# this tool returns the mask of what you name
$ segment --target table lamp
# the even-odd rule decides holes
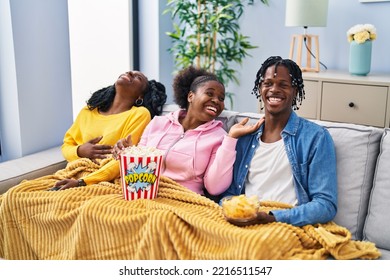
[[[307,27],[325,27],[327,23],[328,4],[328,0],[286,0],[286,12],[285,25],[288,26],[295,27],[299,26],[304,28],[304,33],[300,35],[293,35],[291,40],[289,58],[295,61],[300,67],[302,71],[319,72],[320,68],[319,51],[319,42],[318,35],[311,35],[307,34]],[[305,47],[306,49],[306,64],[304,67],[301,62],[303,49]],[[297,50],[296,59],[294,59],[294,51],[296,42],[297,44]],[[312,56],[315,60],[315,64],[312,68],[311,61]]]

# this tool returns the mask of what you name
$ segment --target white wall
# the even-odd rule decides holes
[[[11,12],[9,2],[10,1],[0,0],[0,63],[0,117],[0,139],[2,142],[2,148],[3,156],[1,156],[0,161],[7,156],[20,154],[21,149],[20,134],[20,120],[19,115],[12,112],[19,112],[17,91],[16,72],[15,65],[14,46],[12,36],[12,29]],[[13,141],[13,146],[11,143],[11,139],[19,141]],[[5,116],[13,116],[12,118],[8,118]],[[8,147],[7,153],[4,148]]]
[[[75,118],[93,92],[103,87],[114,84],[119,75],[133,68],[132,49],[131,0],[82,0],[68,0],[70,44],[73,108],[73,118]]]
[[[140,44],[140,69],[147,75],[149,79],[154,79],[164,84],[168,95],[167,103],[172,103],[173,60],[171,56],[168,52],[168,49],[171,45],[170,38],[164,33],[172,28],[172,24],[169,14],[163,15],[163,12],[166,7],[166,1],[152,0],[139,0],[139,16],[140,32],[139,36]]]
[[[71,65],[72,71],[73,115],[74,119],[82,107],[93,92],[100,88],[114,83],[120,74],[133,68],[132,47],[133,43],[132,32],[132,0],[82,0],[68,0]],[[140,28],[139,39],[141,43],[139,51],[140,70],[150,79],[155,79],[167,86],[167,92],[171,90],[173,61],[169,55],[164,55],[170,44],[170,38],[159,30],[172,27],[169,16],[162,16],[163,11],[166,2],[157,0],[139,0],[139,22]]]
[[[69,127],[72,121],[71,110],[71,90],[68,29],[67,0],[61,0],[54,1],[48,0],[0,0],[0,98],[0,134],[3,154],[1,160],[8,160],[29,154],[61,144],[65,130]]]
[[[133,68],[132,52],[132,0],[55,0],[1,0],[0,64],[0,134],[3,154],[0,161],[16,158],[61,144],[65,133],[80,110],[93,92],[116,81],[118,75]],[[172,58],[165,56],[165,62],[161,63],[160,44],[166,44],[169,38],[159,32],[162,10],[165,2],[154,0],[140,1],[140,23],[147,31],[140,34],[141,40],[145,41],[140,48],[140,68],[149,78],[161,81],[160,76],[165,76],[166,81],[171,83],[171,70],[165,69],[166,65],[172,65]],[[164,20],[160,25],[171,24]]]
[[[140,48],[140,65],[143,72],[147,75],[149,79],[158,79],[160,71],[159,70],[160,61],[159,60],[159,29],[160,31],[159,22],[159,0],[140,0],[139,3],[139,12],[140,30],[142,30],[139,35],[139,39],[142,44]]]
[[[385,72],[390,73],[390,34],[388,30],[390,25],[390,2],[361,3],[357,0],[329,0],[328,21],[327,27],[308,28],[310,33],[319,35],[320,45],[320,60],[330,69],[348,70],[349,45],[346,35],[347,30],[355,24],[364,23],[370,23],[377,27],[378,37],[374,42],[373,47],[371,73],[378,72]],[[240,23],[242,34],[249,36],[252,44],[257,45],[257,49],[249,51],[252,56],[245,59],[242,65],[235,66],[239,73],[240,85],[229,84],[227,90],[235,93],[234,110],[239,111],[258,111],[258,105],[254,96],[250,94],[256,73],[265,59],[272,55],[278,55],[287,58],[289,53],[291,34],[303,34],[303,28],[285,26],[285,12],[286,0],[269,0],[269,7],[255,0],[255,5],[246,7]],[[167,31],[172,31],[172,24],[170,25],[160,26],[160,36]],[[162,57],[173,59],[164,49],[160,49]]]
[[[356,24],[363,23],[370,23],[377,27],[378,37],[373,43],[371,73],[378,72],[385,72],[390,73],[390,35],[388,31],[390,24],[390,2],[362,3],[357,0],[329,0],[328,22],[326,27],[309,28],[308,33],[319,35],[320,47],[320,59],[329,69],[348,70],[349,48],[346,33],[349,28]],[[256,73],[265,59],[272,55],[279,55],[288,59],[291,35],[304,33],[300,27],[285,27],[285,11],[286,1],[271,0],[268,7],[259,3],[246,8],[241,25],[243,32],[251,38],[252,43],[260,47],[250,52],[252,56],[246,59],[242,65],[238,67],[241,82],[240,86],[235,85],[228,88],[231,92],[235,92],[235,111],[258,111],[258,105],[254,96],[250,94]]]

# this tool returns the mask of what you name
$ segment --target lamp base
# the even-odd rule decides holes
[[[292,60],[294,60],[303,72],[320,72],[319,51],[319,42],[318,35],[310,35],[304,34],[302,35],[293,35],[290,46],[290,51],[289,58]],[[301,62],[302,58],[302,51],[304,47],[304,43],[305,39],[307,44],[306,55],[306,64],[304,67]],[[294,59],[294,49],[297,41],[297,57],[295,61]],[[314,41],[315,49],[315,55],[313,54],[312,43]],[[312,60],[313,55],[315,59],[315,65],[311,66]]]

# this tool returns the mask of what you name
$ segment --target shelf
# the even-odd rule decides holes
[[[339,122],[346,122],[381,127],[389,127],[390,121],[390,103],[389,99],[390,91],[390,74],[384,73],[373,73],[366,76],[354,76],[344,71],[327,70],[319,73],[309,72],[303,72],[306,96],[301,107],[297,112],[300,116],[311,119],[314,119]]]

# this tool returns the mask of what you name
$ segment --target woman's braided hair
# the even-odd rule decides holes
[[[165,87],[163,84],[154,80],[148,80],[148,86],[145,90],[143,100],[142,106],[146,107],[149,111],[152,118],[157,115],[161,115],[163,107],[166,101],[167,97]],[[104,112],[108,111],[114,100],[116,93],[115,84],[103,88],[94,92],[90,98],[87,102],[87,105],[90,111],[96,108],[100,111]]]
[[[165,103],[167,99],[166,91],[165,86],[161,83],[154,80],[150,80],[148,83],[148,88],[143,98],[144,99],[143,106],[147,108],[150,112],[152,118],[157,115],[161,115],[162,114],[163,106]]]
[[[277,72],[277,67],[281,65],[286,67],[288,69],[291,80],[292,86],[297,88],[297,96],[293,99],[292,106],[293,110],[299,110],[298,103],[301,105],[302,101],[305,97],[304,85],[303,83],[302,72],[299,66],[293,61],[289,59],[283,59],[279,56],[272,56],[264,61],[257,73],[253,88],[251,93],[255,95],[261,103],[261,95],[260,91],[261,85],[264,80],[264,77],[267,69],[271,66],[275,66],[275,72]]]
[[[98,90],[93,93],[87,102],[88,109],[91,110],[98,108],[98,110],[103,112],[107,112],[111,106],[114,100],[116,93],[115,85],[111,85]]]

